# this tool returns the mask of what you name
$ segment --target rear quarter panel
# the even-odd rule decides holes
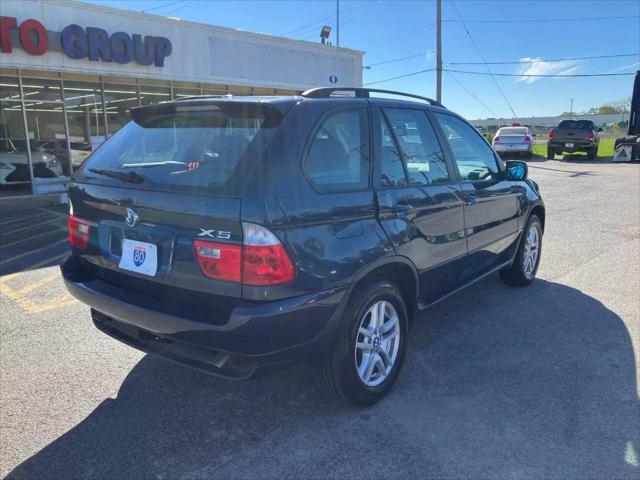
[[[314,190],[305,175],[302,162],[306,144],[318,121],[329,109],[344,105],[344,101],[333,99],[302,101],[288,113],[273,139],[269,150],[253,176],[252,181],[247,187],[253,194],[245,197],[242,209],[242,220],[267,225],[283,242],[296,265],[297,277],[291,284],[277,287],[243,287],[243,296],[248,299],[272,299],[343,286],[351,283],[362,270],[382,257],[394,255],[394,250],[377,220],[373,190],[333,193],[320,193]],[[366,100],[351,100],[350,104],[368,106]]]

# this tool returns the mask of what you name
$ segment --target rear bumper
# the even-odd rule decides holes
[[[245,302],[226,313],[223,318],[213,318],[220,313],[211,313],[211,319],[201,313],[196,317],[176,313],[176,309],[166,309],[160,304],[152,304],[140,294],[98,279],[84,269],[80,260],[71,256],[61,267],[65,284],[71,295],[92,308],[92,316],[97,328],[115,338],[143,351],[159,354],[188,366],[223,376],[242,379],[252,375],[258,367],[295,361],[314,362],[321,358],[331,344],[340,315],[348,287],[341,288],[269,302]]]
[[[552,148],[557,151],[574,152],[579,152],[587,150],[592,148],[597,147],[597,143],[586,140],[581,140],[578,139],[574,140],[563,140],[561,141],[555,140],[548,142],[548,148]],[[567,144],[573,144],[573,147],[567,147]]]
[[[523,153],[532,151],[532,144],[506,144],[496,143],[492,145],[496,152],[503,153]]]

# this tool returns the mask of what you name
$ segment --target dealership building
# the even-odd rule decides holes
[[[63,199],[71,173],[95,148],[127,122],[132,107],[192,96],[209,95],[290,95],[317,86],[362,86],[362,52],[354,50],[191,22],[182,20],[66,0],[23,0],[3,2],[0,16],[0,197],[51,195]]]

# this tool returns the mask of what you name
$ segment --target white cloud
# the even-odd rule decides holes
[[[580,67],[579,62],[570,60],[555,62],[544,62],[540,57],[531,58],[527,57],[519,59],[524,62],[534,62],[523,65],[518,73],[521,75],[568,75],[576,72]],[[521,76],[517,81],[528,83],[532,83],[544,77]]]

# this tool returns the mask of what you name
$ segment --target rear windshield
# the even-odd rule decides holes
[[[234,193],[240,176],[240,160],[251,151],[255,154],[262,151],[271,137],[275,121],[261,109],[254,107],[243,108],[237,104],[220,108],[210,105],[205,108],[181,111],[179,107],[143,110],[133,113],[134,118],[91,155],[77,176],[76,180],[103,183],[114,183],[127,187],[198,193]]]
[[[567,120],[559,122],[557,129],[562,129],[583,130],[593,130],[594,126],[593,122],[588,120]]]
[[[527,134],[527,130],[526,128],[518,127],[511,127],[507,128],[501,128],[499,132],[501,136],[502,135],[525,135]]]

